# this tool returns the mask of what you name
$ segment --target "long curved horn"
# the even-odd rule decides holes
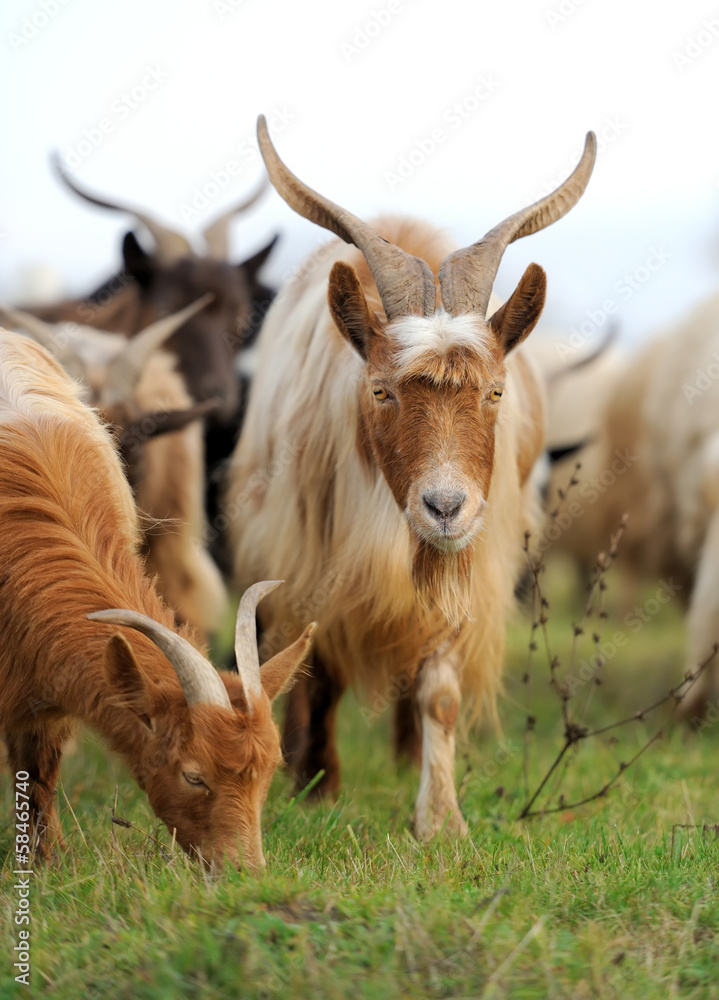
[[[172,263],[185,256],[192,255],[192,249],[187,239],[180,234],[164,226],[140,210],[119,202],[113,202],[94,195],[82,188],[70,177],[57,153],[52,153],[51,162],[58,177],[68,188],[80,197],[92,204],[115,211],[120,211],[132,215],[148,229],[156,242],[156,255],[159,261],[166,264]]]
[[[121,450],[125,452],[153,438],[184,429],[188,424],[204,418],[221,407],[221,400],[216,396],[202,402],[194,404],[184,409],[162,410],[149,411],[130,423],[120,434],[119,443]]]
[[[9,323],[14,327],[25,332],[51,354],[72,378],[82,381],[86,379],[86,369],[79,355],[65,342],[68,338],[62,334],[63,326],[68,330],[78,325],[71,323],[64,323],[60,326],[46,322],[26,311],[7,307],[0,307],[0,319]]]
[[[585,355],[570,364],[558,367],[545,376],[545,382],[547,386],[562,380],[567,376],[591,364],[607,352],[616,340],[619,332],[619,324],[615,321],[611,321],[605,332],[596,345]]]
[[[189,707],[197,705],[215,705],[233,710],[226,688],[214,667],[185,639],[148,616],[126,609],[109,609],[88,614],[87,619],[104,623],[127,626],[143,633],[164,653],[178,676]]]
[[[206,241],[210,257],[216,260],[227,261],[229,256],[228,233],[228,226],[230,221],[234,216],[247,210],[254,205],[269,187],[269,178],[264,176],[256,190],[243,201],[224,213],[204,229],[202,234]]]
[[[592,172],[596,156],[596,138],[594,132],[588,132],[580,161],[570,176],[553,192],[526,208],[514,214],[492,229],[478,243],[449,255],[443,262],[439,274],[440,291],[444,308],[453,315],[475,312],[485,317],[495,277],[504,252],[509,244],[519,238],[537,232],[558,220],[574,206],[584,192]]]
[[[333,232],[346,242],[357,246],[363,254],[375,280],[388,321],[407,315],[427,316],[434,312],[436,293],[434,278],[426,262],[409,254],[385,240],[373,229],[357,217],[307,186],[294,175],[281,160],[270,139],[265,118],[260,114],[257,125],[259,146],[272,183],[278,192],[291,208],[307,219]]]
[[[261,696],[262,690],[256,632],[256,607],[260,600],[281,585],[285,581],[261,581],[248,588],[243,595],[238,608],[235,633],[235,652],[238,671],[242,682],[250,711],[253,710],[254,702]]]
[[[128,340],[128,344],[125,350],[113,360],[108,368],[106,384],[103,396],[107,406],[119,401],[126,401],[132,398],[135,388],[150,354],[157,349],[190,318],[200,311],[214,299],[214,293],[207,293],[185,308],[153,323]]]

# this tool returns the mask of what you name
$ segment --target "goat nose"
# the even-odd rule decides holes
[[[437,521],[444,523],[454,518],[459,512],[467,497],[466,492],[459,490],[433,490],[423,494],[422,499],[426,508]]]

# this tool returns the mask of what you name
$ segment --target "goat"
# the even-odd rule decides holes
[[[589,180],[596,148],[591,132],[577,170],[556,192],[506,220],[473,247],[451,253],[446,236],[426,223],[386,218],[369,225],[307,187],[282,164],[260,117],[257,134],[271,181],[290,207],[357,247],[332,244],[310,259],[300,278],[279,293],[258,338],[258,364],[242,434],[232,461],[227,506],[234,515],[235,573],[239,583],[259,568],[283,564],[291,581],[286,593],[267,602],[260,616],[271,648],[279,635],[299,633],[308,612],[320,619],[306,706],[291,706],[290,719],[306,710],[307,740],[289,747],[300,783],[324,769],[320,791],[336,792],[340,773],[333,741],[336,706],[348,683],[364,684],[381,701],[406,696],[416,699],[421,723],[422,769],[413,825],[418,836],[467,832],[454,787],[455,727],[463,688],[477,715],[482,704],[493,713],[500,682],[505,624],[523,557],[523,537],[538,515],[531,470],[543,446],[543,398],[539,380],[518,347],[538,321],[546,293],[543,269],[531,264],[510,299],[485,321],[493,279],[507,244],[560,218],[577,202]]]
[[[203,637],[218,630],[227,608],[227,594],[221,574],[204,546],[205,519],[203,501],[204,473],[202,429],[197,420],[207,412],[208,403],[193,405],[171,355],[157,349],[193,315],[207,305],[208,295],[190,307],[154,323],[129,341],[126,337],[74,324],[52,325],[20,310],[0,310],[6,322],[36,338],[60,361],[64,368],[90,388],[88,402],[99,409],[105,421],[115,428],[145,527],[145,542],[148,570],[157,574],[160,593],[184,621],[193,625]]]
[[[156,813],[186,851],[216,865],[226,860],[255,870],[264,864],[260,824],[261,810],[273,772],[280,759],[279,734],[271,716],[271,700],[286,687],[309,648],[313,627],[259,670],[254,620],[257,601],[277,586],[277,581],[257,583],[244,594],[238,611],[235,643],[239,675],[219,674],[196,646],[191,628],[176,629],[173,616],[146,575],[138,551],[140,535],[132,497],[111,438],[93,411],[81,402],[79,388],[43,348],[21,335],[0,331],[0,726],[13,772],[28,772],[32,832],[20,853],[26,856],[33,837],[42,856],[50,855],[53,840],[64,847],[53,799],[63,747],[78,719],[92,726],[125,761]]]
[[[686,671],[693,671],[710,654],[713,644],[719,641],[719,367],[719,293],[697,306],[681,323],[655,337],[623,365],[599,414],[597,440],[580,472],[579,496],[596,498],[562,539],[563,546],[575,551],[578,541],[593,535],[603,548],[623,512],[629,515],[618,556],[638,576],[661,577],[687,608],[687,640]],[[679,704],[679,712],[695,726],[711,706],[715,712],[719,697],[719,664],[710,663]],[[612,466],[618,455],[626,459],[620,475],[611,476]]]
[[[624,403],[616,429],[617,438],[610,449],[604,417],[608,402],[622,382],[628,360],[625,351],[607,343],[579,358],[569,357],[559,360],[566,345],[555,335],[533,337],[526,349],[541,372],[547,388],[547,445],[551,460],[546,491],[552,508],[573,475],[580,483],[555,520],[546,525],[537,543],[539,552],[566,552],[576,560],[583,576],[588,577],[595,568],[598,554],[607,549],[611,536],[617,529],[630,493],[635,487],[634,477],[625,475],[625,467],[634,463],[632,458],[618,464],[616,452],[632,455],[635,418],[630,412],[637,396],[623,392]],[[606,484],[610,476],[614,484],[607,495]],[[619,554],[622,559],[627,539],[626,533]],[[621,474],[611,473],[612,462]],[[639,526],[630,525],[629,536]],[[582,468],[574,472],[578,460]]]
[[[254,205],[267,186],[266,179],[254,193],[207,226],[201,235],[207,252],[197,255],[185,237],[170,229],[142,210],[94,194],[77,184],[55,158],[54,165],[59,178],[74,193],[90,204],[132,215],[153,238],[154,252],[146,253],[131,230],[123,238],[123,268],[83,298],[28,309],[36,315],[51,322],[69,321],[131,336],[170,312],[178,311],[208,292],[214,295],[213,303],[188,322],[170,340],[167,347],[178,357],[178,368],[194,401],[219,400],[205,424],[206,504],[210,524],[216,520],[219,482],[239,433],[249,380],[237,368],[238,354],[254,339],[275,292],[260,280],[259,273],[277,241],[277,236],[253,256],[238,265],[228,262],[228,227],[231,219]],[[213,550],[217,559],[224,550],[219,539]]]

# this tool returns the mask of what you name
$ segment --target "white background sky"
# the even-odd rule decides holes
[[[0,14],[3,204],[0,219],[0,298],[16,302],[27,296],[28,269],[49,267],[67,292],[87,292],[119,264],[119,246],[127,219],[84,205],[59,186],[48,165],[50,149],[71,160],[76,178],[94,190],[145,207],[172,226],[196,233],[225,207],[242,198],[261,177],[260,157],[248,154],[258,112],[276,117],[275,144],[290,167],[311,185],[365,218],[385,210],[418,214],[450,229],[461,244],[471,243],[507,215],[534,200],[571,171],[589,127],[599,134],[601,152],[586,195],[565,220],[508,248],[497,282],[499,295],[508,295],[532,259],[547,268],[550,288],[544,326],[596,328],[604,301],[612,300],[626,341],[642,339],[719,286],[719,3],[612,0],[527,0],[513,3],[412,0],[270,2],[266,0],[4,0]],[[277,230],[285,234],[267,275],[276,282],[323,237],[321,230],[298,218],[271,191],[232,231],[233,259],[247,256]],[[243,168],[187,225],[184,205],[234,159]],[[401,183],[391,180],[401,161],[439,129],[445,139]],[[84,132],[98,135],[101,123],[111,126],[91,152]]]

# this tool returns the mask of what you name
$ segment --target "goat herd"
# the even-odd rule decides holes
[[[441,230],[413,219],[385,217],[368,224],[305,185],[280,161],[261,116],[257,135],[271,182],[292,209],[341,237],[308,259],[275,298],[257,276],[273,244],[240,266],[227,263],[227,223],[261,192],[205,229],[206,255],[141,212],[91,195],[60,171],[65,183],[91,203],[132,214],[154,237],[155,253],[145,253],[132,232],[123,239],[124,269],[85,299],[1,313],[8,330],[0,334],[0,722],[12,773],[29,773],[31,838],[42,857],[63,844],[53,800],[63,747],[79,720],[93,727],[124,760],[156,813],[184,849],[207,864],[262,867],[261,809],[282,750],[270,702],[289,689],[282,748],[301,786],[323,773],[315,792],[335,793],[339,786],[334,716],[349,683],[394,703],[396,750],[421,764],[413,827],[418,837],[466,833],[454,783],[455,729],[462,699],[471,713],[494,712],[502,668],[505,625],[524,562],[525,532],[539,538],[542,514],[535,469],[545,447],[545,385],[537,363],[520,345],[537,324],[545,300],[545,271],[532,263],[507,302],[492,312],[491,289],[506,246],[562,218],[582,196],[593,169],[597,141],[589,132],[579,165],[556,191],[506,219],[469,248],[455,250]],[[614,409],[593,442],[598,475],[619,445],[611,435],[634,433],[615,405],[625,406],[644,436],[630,443],[656,461],[633,461],[625,483],[634,490],[650,568],[671,566],[696,579],[692,657],[703,654],[717,611],[719,561],[705,550],[719,534],[719,462],[719,436],[700,388],[689,401],[669,381],[694,365],[684,340],[615,380]],[[202,652],[226,611],[228,581],[244,593],[236,616],[236,671],[217,671]],[[250,392],[240,357],[259,332]],[[676,412],[683,405],[698,416],[693,426]],[[696,333],[691,348],[700,353],[707,339]],[[710,698],[712,678],[707,675],[700,697]]]

